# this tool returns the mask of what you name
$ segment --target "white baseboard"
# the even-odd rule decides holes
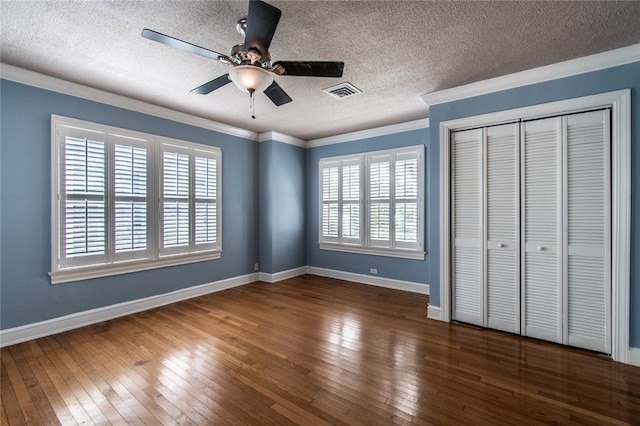
[[[243,285],[258,281],[258,274],[254,273],[183,289],[164,294],[89,310],[43,321],[0,331],[0,347],[3,347],[85,326],[120,317],[196,297]]]
[[[428,305],[427,310],[427,318],[441,321],[441,308],[437,306]]]
[[[640,348],[630,347],[629,350],[629,356],[628,358],[629,364],[640,367]]]
[[[298,276],[303,275],[307,273],[307,266],[292,269],[271,274],[263,272],[259,272],[259,280],[265,282],[269,283],[273,283]]]
[[[309,274],[355,282],[365,284],[394,289],[422,294],[429,295],[429,284],[424,284],[378,277],[335,270],[308,266],[306,269]]]
[[[43,321],[0,331],[0,348],[70,330],[147,310],[192,298],[259,281],[273,283],[307,273],[378,286],[425,294],[429,295],[429,286],[424,284],[388,279],[313,267],[301,267],[273,274],[261,273],[255,273],[187,288],[164,294],[89,310]]]

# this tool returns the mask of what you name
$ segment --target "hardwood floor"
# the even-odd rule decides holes
[[[1,352],[1,424],[199,424],[308,424],[432,424],[455,425],[482,424],[640,424],[640,368],[620,364],[600,355],[501,333],[426,319],[427,296],[307,275],[273,284],[255,283],[107,322],[4,348]]]

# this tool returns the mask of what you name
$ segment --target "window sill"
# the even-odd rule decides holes
[[[208,251],[204,252],[178,255],[169,256],[158,259],[151,260],[147,259],[134,261],[123,262],[101,265],[72,268],[50,272],[51,284],[57,284],[78,281],[123,274],[148,270],[218,259],[221,257],[221,251]]]
[[[424,251],[404,249],[373,248],[367,247],[345,245],[326,243],[319,243],[319,248],[322,250],[327,250],[361,254],[381,256],[411,259],[420,260],[424,260],[426,254]]]

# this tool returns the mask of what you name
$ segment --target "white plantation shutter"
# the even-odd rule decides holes
[[[489,127],[484,130],[486,157],[486,272],[486,318],[485,325],[491,328],[512,332],[520,332],[520,285],[519,256],[520,252],[519,201],[519,127],[517,123]]]
[[[162,183],[163,224],[162,229],[162,248],[186,247],[190,244],[190,210],[189,206],[190,186],[190,161],[188,151],[180,150],[175,147],[169,147],[170,151],[164,151],[162,167],[163,176]]]
[[[451,137],[452,161],[451,187],[453,204],[451,209],[453,241],[452,302],[453,302],[452,319],[482,326],[484,322],[484,282],[483,233],[482,136],[482,129],[454,132]]]
[[[106,182],[107,176],[106,156],[106,135],[98,132],[91,133],[91,138],[83,137],[86,133],[79,129],[67,128],[63,136],[64,144],[63,156],[62,205],[63,214],[62,221],[62,252],[60,258],[61,267],[71,267],[104,262],[106,258],[107,230],[106,217]]]
[[[161,190],[162,200],[162,230],[161,255],[188,253],[218,248],[220,242],[219,233],[220,211],[219,207],[220,177],[219,155],[217,151],[207,152],[187,147],[181,147],[166,143],[162,145],[162,186]]]
[[[195,158],[195,243],[199,245],[210,244],[216,244],[218,230],[217,228],[218,216],[217,206],[218,190],[217,158],[200,156],[204,154],[198,153]]]
[[[525,252],[523,258],[524,281],[522,290],[524,299],[522,316],[524,324],[523,333],[529,336],[562,343],[562,257],[560,240],[562,236],[561,207],[560,201],[562,176],[561,171],[561,117],[527,122],[523,123],[524,165],[523,175],[524,199],[524,223]]]
[[[368,164],[369,176],[369,238],[371,246],[384,247],[391,247],[391,155],[380,155],[371,157]]]
[[[148,207],[149,191],[149,142],[145,140],[128,138],[120,136],[110,136],[114,144],[113,160],[114,180],[114,250],[117,257],[121,259],[130,259],[148,256],[150,247],[149,236],[149,211]]]
[[[320,191],[321,195],[321,210],[320,214],[321,228],[320,241],[338,241],[339,233],[339,177],[340,161],[325,162],[320,164],[320,169],[321,177],[320,181],[321,187]]]
[[[362,222],[361,215],[363,198],[362,193],[362,158],[358,156],[352,156],[344,159],[324,160],[320,161],[320,190],[321,200],[320,223],[320,242],[329,242],[343,244],[362,244]]]
[[[342,161],[341,204],[342,213],[341,230],[342,241],[345,243],[360,243],[361,239],[361,205],[362,201],[361,190],[361,175],[362,163],[360,158]]]
[[[423,245],[423,197],[424,188],[423,179],[424,171],[423,146],[320,159],[319,164],[320,205],[319,210],[319,244],[322,249],[327,249],[411,258],[424,258]]]
[[[184,263],[219,258],[221,250],[220,223],[221,149],[177,140],[161,139],[152,135],[52,115],[52,247],[52,283],[73,281]]]
[[[566,253],[565,338],[565,343],[601,352],[611,353],[610,327],[611,261],[609,248],[611,244],[610,229],[610,148],[609,115],[607,110],[565,116],[566,136],[566,176],[565,219],[567,223]]]
[[[414,152],[408,153],[399,153],[395,155],[395,168],[394,217],[394,237],[396,247],[419,249],[420,238],[418,232],[420,219],[419,210],[421,195],[419,193],[419,157],[420,153]]]

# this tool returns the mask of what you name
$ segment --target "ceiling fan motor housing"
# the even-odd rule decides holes
[[[263,54],[255,48],[246,49],[245,44],[239,44],[232,47],[230,51],[230,56],[234,63],[240,65],[257,65],[266,68],[271,67],[271,58],[269,52]]]

